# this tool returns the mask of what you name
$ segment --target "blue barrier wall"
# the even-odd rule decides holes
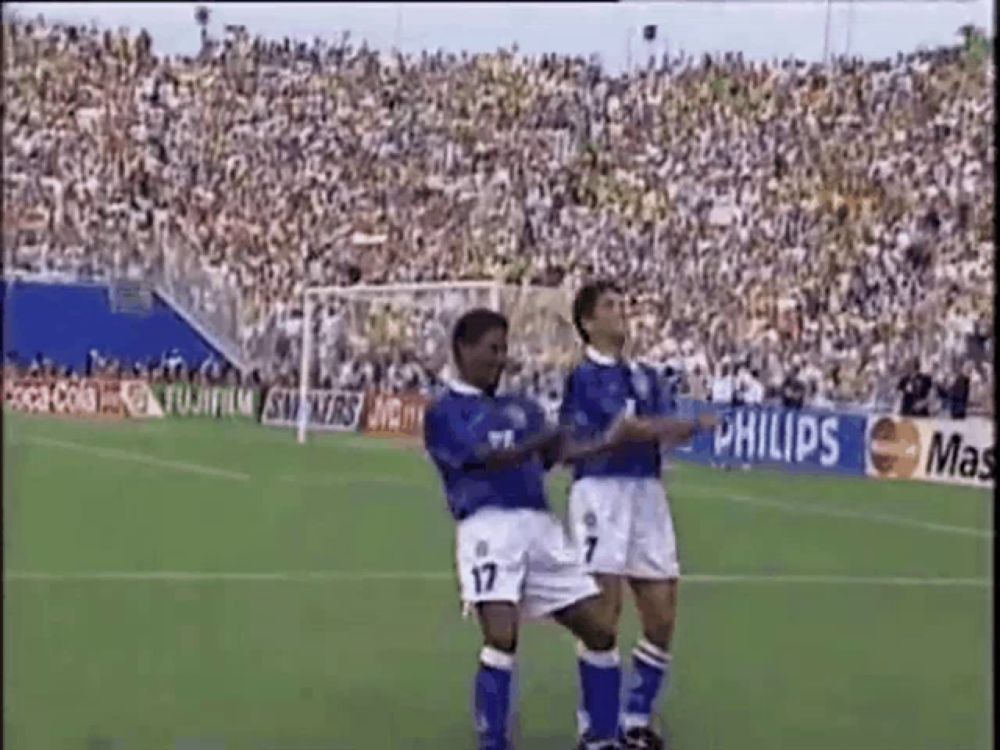
[[[95,349],[103,356],[112,356],[125,363],[158,358],[171,349],[176,349],[186,362],[196,366],[211,355],[221,362],[226,359],[218,352],[170,307],[154,295],[151,309],[138,313],[116,312],[112,310],[107,286],[75,284],[53,284],[13,280],[3,282],[2,297],[5,353],[15,351],[21,361],[29,361],[39,352],[61,365],[69,365],[82,372],[90,350]]]
[[[774,466],[784,469],[828,472],[863,476],[866,472],[865,447],[867,416],[811,409],[789,410],[778,407],[738,407],[722,409],[704,403],[678,400],[678,413],[686,416],[713,410],[723,417],[723,425],[712,434],[701,434],[688,446],[674,450],[677,459],[731,466],[749,465]]]

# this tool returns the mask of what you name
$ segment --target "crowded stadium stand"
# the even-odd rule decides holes
[[[244,376],[256,370],[269,381],[295,384],[301,351],[304,291],[313,287],[471,281],[560,289],[565,295],[593,276],[614,277],[627,290],[636,321],[632,353],[661,366],[682,394],[704,399],[718,380],[730,378],[736,395],[762,387],[765,401],[780,399],[789,383],[804,391],[806,404],[893,408],[900,379],[916,368],[933,379],[943,409],[956,378],[967,378],[971,410],[993,413],[993,67],[980,50],[967,44],[877,60],[839,58],[824,66],[793,61],[750,62],[738,54],[668,59],[652,67],[611,76],[591,59],[510,54],[387,54],[341,44],[264,41],[237,29],[221,40],[208,39],[197,58],[158,56],[148,35],[22,20],[3,24],[5,125],[3,135],[5,274],[30,280],[110,284],[139,280],[190,324],[196,360],[208,352]],[[311,319],[317,344],[314,382],[392,391],[433,388],[441,374],[411,345],[426,326],[426,312],[388,304],[372,314],[398,345],[360,352],[342,332],[348,311],[340,298],[326,301]],[[522,382],[558,398],[557,365],[523,362]],[[32,352],[7,349],[5,364],[27,368]]]

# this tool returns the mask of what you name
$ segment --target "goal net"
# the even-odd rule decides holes
[[[570,364],[579,349],[571,313],[572,296],[568,289],[483,282],[452,282],[307,288],[304,294],[304,323],[302,327],[299,376],[299,414],[297,420],[299,441],[304,443],[309,426],[307,394],[311,388],[378,389],[400,391],[426,388],[455,374],[451,354],[451,332],[460,315],[473,308],[483,307],[499,311],[510,320],[508,377],[522,387],[549,383]]]

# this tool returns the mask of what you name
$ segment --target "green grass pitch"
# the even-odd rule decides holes
[[[4,421],[4,741],[11,750],[471,750],[470,686],[479,643],[476,624],[461,619],[452,567],[453,531],[434,475],[419,449],[355,435],[323,436],[297,447],[290,432],[246,424],[199,421],[101,424],[7,415]],[[674,646],[674,683],[661,708],[677,750],[984,750],[992,745],[992,497],[985,492],[930,485],[794,476],[768,472],[724,472],[677,464],[667,474],[685,574]],[[552,624],[526,626],[520,654],[520,750],[565,750],[573,746],[577,681],[572,641]],[[627,606],[621,650],[635,642],[635,617]],[[565,505],[566,477],[555,476],[551,493],[559,510]]]

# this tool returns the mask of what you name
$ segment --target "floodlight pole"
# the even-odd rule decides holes
[[[847,31],[845,48],[845,57],[850,55],[851,45],[851,39],[854,21],[854,0],[850,0],[848,8],[848,14]]]
[[[402,54],[401,44],[402,24],[402,14],[403,10],[401,1],[400,2],[395,3],[395,32],[394,37],[395,47],[398,53]]]
[[[832,7],[832,0],[827,0],[827,9],[824,30],[823,59],[823,63],[826,64],[829,62],[828,54]]]

